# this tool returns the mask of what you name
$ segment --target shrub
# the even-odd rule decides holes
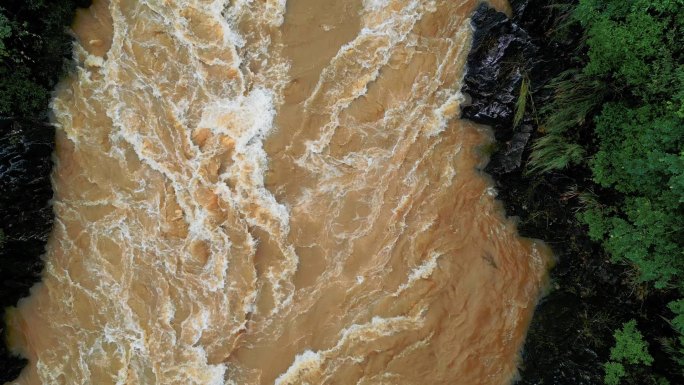
[[[623,324],[622,329],[615,331],[614,335],[615,341],[615,345],[610,352],[610,361],[604,365],[605,373],[604,382],[608,385],[615,385],[619,384],[622,378],[628,375],[625,366],[643,365],[650,366],[653,362],[653,358],[648,351],[648,344],[644,341],[642,333],[637,329],[635,319]]]

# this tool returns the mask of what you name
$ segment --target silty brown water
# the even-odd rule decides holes
[[[514,376],[519,351],[545,274],[547,257],[543,247],[517,236],[514,225],[504,218],[489,182],[478,170],[485,160],[477,149],[491,139],[486,129],[458,119],[463,96],[459,91],[472,33],[468,18],[477,0],[295,0],[235,1],[165,0],[97,0],[89,10],[81,10],[75,22],[77,72],[61,84],[52,105],[58,130],[54,174],[56,224],[48,246],[43,280],[9,317],[11,345],[31,361],[15,384],[507,384]]]

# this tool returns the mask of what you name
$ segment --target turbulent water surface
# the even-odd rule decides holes
[[[30,360],[16,384],[424,384],[503,385],[513,379],[518,355],[546,267],[543,248],[517,236],[514,226],[505,220],[488,181],[477,170],[485,161],[476,150],[490,137],[484,128],[459,120],[460,87],[472,33],[468,18],[477,0],[114,0],[96,1],[90,9],[80,11],[73,28],[77,36],[75,74],[60,85],[53,106],[58,132],[54,177],[56,224],[48,246],[44,279],[10,316],[10,344]]]

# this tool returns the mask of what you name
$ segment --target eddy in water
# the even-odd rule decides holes
[[[472,30],[468,18],[477,0],[212,0],[97,0],[89,10],[81,10],[73,27],[78,39],[73,55],[78,70],[60,85],[52,105],[57,132],[56,165],[53,173],[55,226],[49,243],[43,280],[9,317],[11,346],[30,361],[14,384],[283,384],[423,384],[502,385],[514,378],[518,354],[545,274],[546,259],[540,246],[520,238],[497,204],[490,184],[478,170],[485,161],[477,149],[491,139],[486,129],[458,119],[464,98],[460,91]]]

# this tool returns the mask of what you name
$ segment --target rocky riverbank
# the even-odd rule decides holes
[[[493,177],[508,216],[517,217],[519,232],[525,236],[542,239],[551,247],[557,260],[557,266],[552,270],[549,291],[540,301],[529,330],[520,371],[520,384],[539,385],[544,384],[565,385],[604,384],[603,363],[608,361],[610,349],[614,342],[613,331],[632,318],[637,318],[647,331],[654,357],[666,355],[659,339],[672,337],[672,331],[663,317],[651,317],[671,299],[648,292],[644,285],[638,285],[626,267],[609,263],[609,257],[599,245],[589,239],[586,228],[575,216],[582,204],[578,198],[579,192],[593,187],[590,171],[582,167],[569,168],[563,171],[532,175],[526,173],[532,142],[541,135],[540,118],[536,112],[550,100],[552,93],[547,86],[552,78],[576,65],[577,48],[582,38],[582,31],[570,29],[570,33],[563,37],[550,37],[567,16],[565,7],[575,1],[557,1],[553,7],[548,0],[512,0],[512,18],[489,8],[484,2],[471,17],[475,32],[473,47],[469,57],[464,89],[472,98],[472,103],[463,109],[463,118],[493,127],[496,143],[491,151],[491,159],[484,171]],[[524,116],[515,124],[516,107],[523,81],[529,90],[528,103]],[[660,375],[674,379],[680,376],[673,367],[652,369]],[[586,144],[590,144],[592,137],[586,137]],[[652,376],[644,373],[644,381]]]
[[[6,119],[0,121],[0,201],[0,229],[2,237],[0,241],[0,319],[4,319],[6,307],[15,306],[19,299],[27,296],[32,285],[39,280],[43,266],[42,255],[53,224],[53,213],[49,202],[53,195],[50,177],[52,166],[52,152],[54,148],[54,127],[44,123]],[[17,376],[25,364],[25,360],[10,355],[4,343],[0,347],[0,383],[12,380]],[[5,337],[4,321],[0,325],[3,341]]]

